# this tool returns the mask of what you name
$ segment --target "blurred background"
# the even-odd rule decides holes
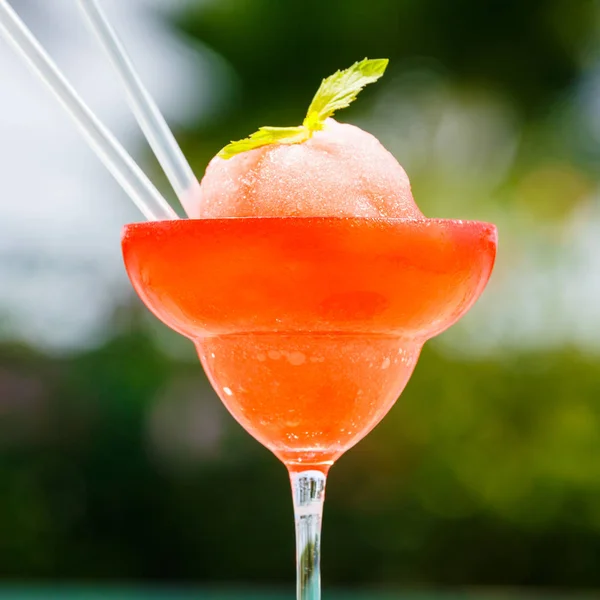
[[[297,125],[323,77],[364,57],[392,59],[387,75],[338,117],[374,133],[408,170],[417,203],[427,216],[493,221],[500,229],[500,250],[493,279],[478,304],[460,324],[427,345],[410,384],[385,421],[332,469],[328,491],[323,552],[325,590],[352,589],[368,598],[399,597],[394,590],[456,590],[449,598],[468,598],[496,589],[494,598],[523,597],[528,593],[600,596],[600,2],[582,0],[104,0],[104,5],[200,178],[209,159],[230,140],[244,137],[262,125]],[[191,590],[194,598],[218,598],[217,589],[243,590],[222,598],[292,598],[294,551],[291,500],[284,468],[232,420],[208,385],[191,344],[155,320],[132,292],[120,260],[120,226],[142,219],[54,101],[3,42],[0,53],[0,598],[33,597],[27,590],[45,585],[62,591],[64,585]],[[11,0],[14,7],[35,32],[83,96],[168,195],[165,180],[139,134],[110,66],[86,29],[75,0]],[[83,597],[56,591],[40,593],[43,598]]]

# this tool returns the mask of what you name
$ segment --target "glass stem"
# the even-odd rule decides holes
[[[326,481],[326,476],[323,472],[316,470],[309,470],[300,472],[290,472],[294,505],[296,536],[297,580],[297,600],[320,600],[321,596],[320,573],[320,555],[321,527]]]

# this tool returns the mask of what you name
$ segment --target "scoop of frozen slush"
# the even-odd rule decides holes
[[[217,155],[210,163],[192,202],[191,218],[296,216],[300,217],[331,216],[424,218],[412,198],[409,180],[403,168],[374,136],[352,125],[339,123],[330,118],[325,121],[323,129],[314,133],[306,142],[295,144],[272,144],[244,152],[225,160]]]

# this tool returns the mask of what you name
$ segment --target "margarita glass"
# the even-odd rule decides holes
[[[196,219],[126,225],[122,239],[124,262],[133,286],[147,307],[164,323],[193,341],[212,385],[231,414],[252,435],[274,453],[287,466],[292,482],[297,533],[298,599],[320,599],[319,557],[321,520],[327,472],[336,459],[371,431],[390,409],[409,379],[425,341],[449,327],[468,311],[486,285],[494,263],[497,240],[496,227],[487,223],[425,219],[382,219],[334,217]]]

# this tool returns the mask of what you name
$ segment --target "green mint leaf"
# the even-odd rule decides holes
[[[356,63],[349,68],[342,71],[338,71],[330,77],[324,79],[313,100],[308,110],[304,125],[309,129],[313,131],[322,129],[324,121],[338,110],[348,107],[356,98],[359,93],[365,86],[378,80],[384,73],[389,63],[388,59],[365,59]]]
[[[311,137],[312,132],[303,126],[293,127],[266,127],[261,127],[261,128],[250,136],[242,140],[232,142],[221,150],[218,154],[219,158],[228,159],[240,153],[271,144],[295,144],[304,142]]]
[[[331,76],[323,80],[310,106],[303,124],[297,127],[262,127],[250,136],[242,140],[232,142],[218,153],[219,158],[228,159],[238,154],[257,148],[273,144],[300,144],[311,138],[314,132],[323,129],[325,120],[337,111],[350,105],[365,86],[378,80],[384,73],[389,63],[389,59],[365,59],[342,71],[338,71]]]

